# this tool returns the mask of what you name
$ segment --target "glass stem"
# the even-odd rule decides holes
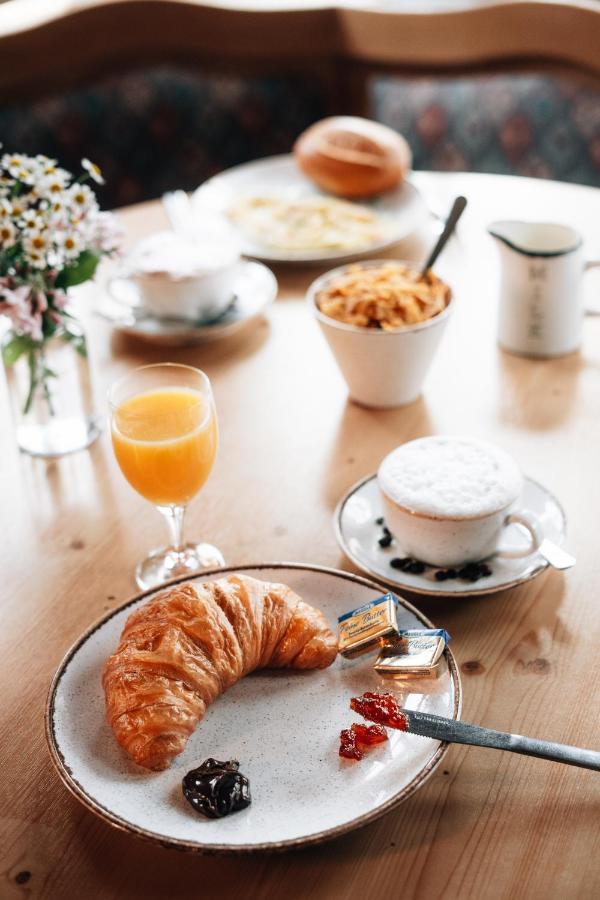
[[[159,506],[158,510],[162,513],[166,520],[169,533],[169,549],[178,553],[182,552],[184,548],[183,539],[183,527],[185,511],[185,506],[174,506]]]

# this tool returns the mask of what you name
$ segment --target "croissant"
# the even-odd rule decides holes
[[[337,642],[322,613],[306,603],[286,585],[263,582],[245,575],[231,575],[218,581],[177,586],[158,595],[128,616],[117,650],[106,662],[103,678],[107,717],[119,744],[136,763],[153,770],[167,769],[174,757],[180,753],[210,704],[236,681],[255,669],[287,667],[301,669],[325,668],[334,661],[337,651]]]

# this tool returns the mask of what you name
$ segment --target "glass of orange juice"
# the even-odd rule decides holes
[[[216,413],[209,379],[201,370],[185,365],[165,363],[141,367],[117,381],[109,392],[113,449],[121,470],[131,486],[163,514],[168,524],[170,541],[168,546],[153,551],[137,566],[135,574],[137,583],[143,589],[155,586],[178,576],[191,575],[205,568],[222,565],[225,561],[219,550],[210,544],[183,543],[183,523],[186,507],[208,479],[216,456],[218,437]]]

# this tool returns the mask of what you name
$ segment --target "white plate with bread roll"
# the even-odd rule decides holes
[[[414,233],[427,219],[428,211],[423,199],[409,179],[411,153],[406,141],[394,131],[378,123],[355,117],[331,117],[310,127],[297,140],[293,153],[254,161],[234,167],[208,180],[193,194],[193,204],[198,216],[207,211],[224,215],[236,228],[244,255],[272,262],[318,263],[349,260],[382,250]]]
[[[337,617],[385,593],[378,583],[349,573],[308,565],[280,563],[220,569],[137,596],[105,615],[73,645],[58,668],[50,689],[46,713],[46,733],[52,759],[64,784],[88,809],[113,826],[159,844],[196,852],[246,852],[284,849],[324,841],[366,824],[402,802],[420,787],[438,765],[448,745],[388,728],[388,739],[358,760],[342,759],[338,753],[340,732],[358,718],[350,709],[350,698],[367,690],[392,690],[403,706],[457,719],[460,711],[460,683],[453,655],[446,650],[437,678],[390,682],[373,670],[374,653],[347,660],[337,655]],[[191,799],[182,792],[182,778],[206,760],[239,761],[239,773],[230,765],[220,785],[245,785],[235,796],[227,788],[214,807],[223,817],[213,817],[198,811],[195,780]],[[397,621],[400,628],[431,627],[431,622],[401,598]]]

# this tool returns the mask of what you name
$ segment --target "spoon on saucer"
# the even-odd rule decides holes
[[[454,231],[459,220],[467,204],[467,199],[463,196],[458,196],[454,201],[451,209],[442,231],[435,245],[426,260],[420,271],[420,276],[424,277],[433,266]]]
[[[547,538],[544,538],[537,549],[537,551],[548,563],[552,567],[558,570],[565,570],[573,567],[576,563],[576,558],[570,554],[557,544]]]

